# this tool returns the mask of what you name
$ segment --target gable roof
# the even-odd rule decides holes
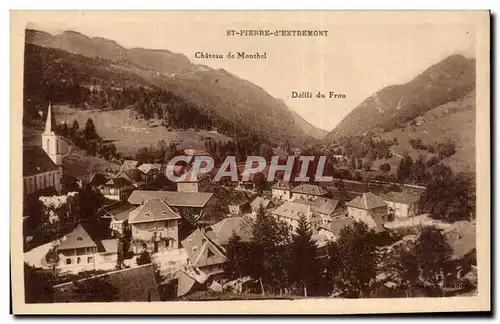
[[[54,163],[48,155],[42,148],[38,147],[32,147],[23,149],[23,177],[42,173],[52,171],[58,170],[58,166]]]
[[[242,241],[247,242],[252,238],[253,234],[252,235],[253,230],[251,224],[243,219],[242,217],[229,217],[231,218],[226,218],[215,224],[211,226],[213,232],[214,238],[219,244],[224,245],[228,244],[229,240],[233,233],[234,233],[240,237]]]
[[[271,189],[284,190],[291,190],[293,188],[293,184],[289,182],[279,181],[278,180],[271,188]]]
[[[118,239],[104,239],[106,240],[102,240],[101,243],[103,247],[105,252],[110,253],[116,253],[118,250]]]
[[[89,178],[89,182],[94,185],[97,186],[99,186],[108,182],[108,179],[106,175],[102,173],[98,172],[94,172]]]
[[[297,203],[292,201],[285,201],[282,205],[272,212],[273,215],[299,220],[301,215],[304,215],[309,222],[311,215],[311,207],[306,204]]]
[[[98,246],[81,224],[78,224],[76,228],[71,232],[63,237],[61,244],[57,248],[57,250],[75,249],[79,248],[94,247]]]
[[[261,206],[265,209],[271,206],[272,206],[272,204],[271,200],[263,197],[256,197],[252,202],[251,204],[252,210],[258,210],[260,207]]]
[[[318,197],[317,199],[313,201],[302,199],[297,199],[293,200],[294,202],[304,204],[311,206],[313,212],[320,213],[325,215],[329,215],[333,214],[339,203],[339,200],[321,197]]]
[[[148,264],[111,272],[79,280],[80,282],[98,277],[107,277],[109,281],[117,290],[116,301],[160,301],[154,270],[152,264]],[[81,296],[73,290],[74,284],[73,282],[66,283],[54,286],[54,297],[57,302],[76,302],[81,300]]]
[[[369,210],[380,207],[387,206],[387,203],[381,198],[377,196],[370,192],[367,192],[360,196],[346,203],[347,206],[355,207],[360,209]]]
[[[128,219],[129,213],[131,211],[137,207],[136,205],[133,205],[127,202],[118,201],[118,202],[112,204],[107,206],[103,206],[98,212],[100,217],[107,218],[113,218],[119,220],[124,220]]]
[[[160,168],[153,164],[147,163],[143,163],[145,164],[140,165],[137,169],[144,173],[144,174],[148,174],[149,172],[157,170],[158,171],[160,171]]]
[[[292,189],[291,193],[296,193],[312,195],[321,196],[327,194],[328,192],[319,186],[318,185],[304,184],[300,184],[300,185]]]
[[[132,182],[138,183],[143,181],[142,180],[141,172],[139,169],[135,168],[131,168],[129,169],[123,170],[118,173],[117,176],[118,177],[122,177],[126,178]]]
[[[415,203],[419,201],[419,196],[415,194],[410,193],[396,192],[393,191],[386,194],[381,197],[386,201],[405,204],[410,204]]]
[[[201,230],[197,229],[192,233],[185,239],[181,243],[185,249],[188,255],[190,261],[193,266],[200,267],[224,263],[226,259],[221,247],[210,239],[209,239]]]
[[[354,219],[353,219],[349,217],[341,217],[337,218],[334,218],[331,222],[331,223],[325,225],[325,224],[320,225],[319,228],[322,228],[327,230],[331,232],[337,237],[340,235],[340,231],[346,226],[350,226],[354,223]]]
[[[163,220],[180,219],[181,217],[168,206],[165,202],[157,198],[153,198],[148,200],[143,204],[138,207],[134,210],[129,213],[129,224],[155,221]]]
[[[122,177],[116,177],[108,180],[104,185],[107,186],[112,187],[117,189],[122,188],[129,186],[133,186],[133,183],[126,178]]]
[[[140,205],[145,201],[151,198],[158,198],[162,200],[170,206],[177,207],[204,207],[212,197],[214,193],[200,192],[186,192],[164,191],[134,190],[131,195],[128,199],[128,202],[135,205]]]

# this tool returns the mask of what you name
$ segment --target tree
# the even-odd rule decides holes
[[[415,163],[414,168],[414,177],[416,181],[420,183],[424,183],[427,178],[427,173],[426,166],[424,161],[424,157],[421,155],[419,155]]]
[[[329,272],[331,280],[335,288],[340,291],[342,295],[348,298],[362,298],[365,294],[369,293],[370,286],[376,276],[377,259],[376,250],[376,243],[373,231],[369,230],[366,224],[362,222],[355,222],[350,226],[346,226],[341,230],[338,241],[330,244],[329,249]]]
[[[318,265],[316,259],[316,252],[317,248],[316,245],[312,239],[312,231],[306,219],[305,215],[301,215],[298,222],[298,227],[295,234],[293,236],[291,247],[291,252],[290,277],[291,281],[303,289],[304,296],[308,296],[308,287],[311,287],[315,282],[319,275],[318,270]]]
[[[403,183],[408,180],[411,180],[413,177],[414,168],[413,161],[410,156],[406,154],[401,161],[397,171],[397,178],[400,183]]]
[[[108,275],[105,275],[77,281],[73,282],[73,293],[79,298],[81,302],[108,302],[115,301],[117,298],[118,291],[110,282]]]
[[[224,265],[224,272],[227,277],[231,280],[242,277],[247,275],[250,264],[250,248],[248,243],[242,242],[240,236],[233,232],[228,242],[227,249],[227,261]]]
[[[86,141],[98,139],[99,137],[97,134],[95,126],[93,120],[90,118],[89,118],[86,123],[84,131],[84,138]]]
[[[78,136],[79,132],[79,125],[76,119],[73,122],[71,129],[71,136],[74,141]]]
[[[288,275],[286,267],[286,263],[288,252],[288,247],[291,241],[290,233],[290,229],[288,225],[267,215],[262,205],[258,210],[255,222],[253,225],[253,236],[250,245],[251,264],[249,264],[249,272],[252,277],[260,280],[263,293],[265,292],[265,285],[270,289],[277,289],[281,290],[288,286]]]
[[[424,227],[415,245],[415,262],[419,265],[420,276],[424,282],[430,284],[434,289],[435,287],[438,296],[442,296],[442,286],[444,285],[445,275],[444,270],[452,252],[452,250],[445,236],[439,229],[432,227]]]
[[[379,168],[384,174],[388,174],[390,172],[391,168],[390,164],[388,163],[384,163],[380,165]]]
[[[148,264],[152,263],[152,259],[150,253],[146,250],[144,250],[136,259],[136,261],[137,265],[141,265]]]
[[[373,164],[371,160],[370,159],[368,160],[364,163],[363,167],[365,171],[371,171],[372,165]]]
[[[260,173],[256,173],[252,178],[252,181],[254,185],[254,186],[257,191],[259,195],[262,195],[263,190],[265,190],[267,186],[267,180],[265,175],[262,172],[258,172]]]

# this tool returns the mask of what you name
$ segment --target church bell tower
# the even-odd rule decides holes
[[[51,105],[49,102],[49,105],[46,117],[45,131],[41,134],[42,140],[42,147],[43,149],[51,159],[57,166],[62,166],[62,152],[61,141],[54,132],[52,128],[53,127],[52,122],[52,118]]]

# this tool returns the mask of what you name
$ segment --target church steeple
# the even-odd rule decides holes
[[[44,134],[45,133],[52,133],[52,118],[51,107],[51,103],[49,103],[46,119],[45,130]]]
[[[62,165],[62,143],[54,132],[53,130],[51,105],[50,102],[48,107],[46,119],[45,130],[41,135],[42,139],[42,148],[52,160],[58,166]]]

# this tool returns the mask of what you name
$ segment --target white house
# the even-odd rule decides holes
[[[300,184],[300,185],[296,187],[291,190],[291,200],[301,199],[314,201],[315,200],[319,197],[325,196],[328,192],[324,189],[317,185],[307,184]]]
[[[415,194],[410,193],[396,192],[390,192],[382,197],[386,202],[390,212],[392,212],[396,218],[404,218],[413,217],[419,214],[419,196]]]
[[[293,187],[293,185],[292,184],[288,182],[278,181],[271,187],[272,197],[272,199],[277,200],[290,200],[291,198],[291,191]]]

